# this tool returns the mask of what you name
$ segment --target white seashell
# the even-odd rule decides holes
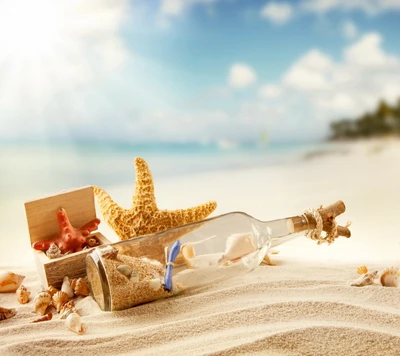
[[[46,291],[42,291],[36,295],[33,302],[34,304],[34,312],[40,315],[44,315],[48,306],[50,305],[52,299],[51,298],[51,294]]]
[[[380,277],[380,281],[382,285],[382,286],[389,287],[397,287],[397,289],[400,285],[400,268],[391,267],[382,271]]]
[[[63,255],[61,251],[57,245],[53,243],[52,243],[49,248],[46,252],[46,256],[50,259],[54,259],[62,256]]]
[[[61,291],[66,292],[69,298],[73,298],[74,294],[74,292],[71,286],[69,278],[66,275],[63,280],[62,287],[61,286]]]
[[[0,292],[15,292],[21,284],[25,276],[20,275],[12,272],[6,271],[4,272],[0,272]]]
[[[132,272],[132,268],[128,265],[120,265],[116,267],[118,271],[128,277],[130,277]]]
[[[256,247],[254,239],[251,233],[240,233],[238,234],[233,234],[228,237],[226,243],[226,248],[222,258],[218,263],[222,263],[240,258],[250,253],[257,251],[257,247]]]
[[[29,302],[29,297],[31,293],[32,292],[27,291],[26,287],[21,284],[19,288],[17,289],[16,293],[18,302],[21,304],[25,304]]]
[[[130,281],[134,283],[138,283],[139,281],[139,275],[137,271],[135,270],[133,270],[130,276]]]
[[[371,285],[375,283],[375,281],[378,277],[378,271],[377,271],[370,273],[366,273],[362,275],[354,281],[351,285],[352,286],[363,287],[361,286]]]
[[[158,278],[154,279],[153,279],[149,281],[149,287],[155,291],[159,290],[161,288],[162,284],[161,280]]]
[[[70,330],[74,331],[75,332],[80,335],[84,333],[84,331],[85,331],[81,322],[81,319],[79,314],[75,312],[74,312],[70,314],[69,314],[66,319],[66,324]]]

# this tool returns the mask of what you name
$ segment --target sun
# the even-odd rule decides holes
[[[66,16],[62,14],[65,9],[65,2],[44,0],[35,1],[25,0],[13,0],[2,6],[0,18],[0,40],[2,57],[8,57],[17,60],[43,57],[57,45],[57,41],[63,41],[64,30],[69,30],[65,25]]]

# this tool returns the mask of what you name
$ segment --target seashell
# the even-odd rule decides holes
[[[385,287],[397,287],[397,289],[400,285],[400,268],[391,267],[385,269],[381,272],[380,279],[380,283]]]
[[[149,287],[155,291],[159,290],[161,288],[162,284],[161,280],[158,278],[154,279],[151,279],[149,282]]]
[[[76,296],[80,295],[83,296],[87,296],[90,294],[90,290],[87,284],[83,278],[75,278],[71,280],[71,286]]]
[[[131,276],[132,272],[132,268],[128,265],[120,265],[116,267],[119,272],[123,274],[129,278]]]
[[[61,286],[61,291],[66,292],[69,298],[73,298],[74,294],[74,292],[71,286],[69,278],[66,275],[63,280],[62,287]]]
[[[71,300],[69,301],[63,305],[60,311],[60,319],[65,319],[69,316],[68,315],[77,311],[74,302]]]
[[[31,293],[32,292],[27,291],[26,287],[21,284],[19,288],[17,289],[16,293],[18,302],[21,304],[25,304],[29,302],[29,297]]]
[[[360,274],[364,274],[368,273],[368,269],[365,265],[361,265],[357,267],[357,273]]]
[[[99,239],[95,236],[90,236],[86,238],[86,242],[88,246],[85,247],[92,247],[99,246],[101,243]]]
[[[39,318],[32,321],[32,323],[42,322],[43,321],[47,321],[52,319],[52,313],[49,313]]]
[[[17,312],[15,308],[10,308],[12,309],[5,308],[0,306],[0,321],[3,320],[8,319],[16,315]]]
[[[139,275],[137,271],[135,270],[133,270],[129,278],[131,282],[136,283],[140,282],[139,281]]]
[[[226,248],[222,258],[220,259],[219,263],[223,263],[227,261],[231,261],[242,257],[257,250],[254,239],[251,233],[239,233],[237,234],[233,234],[228,237],[226,243]]]
[[[109,245],[105,247],[101,249],[100,248],[100,253],[102,257],[102,258],[111,259],[115,260],[117,257],[118,251],[119,250],[115,248]]]
[[[51,297],[50,293],[46,291],[41,291],[43,292],[38,293],[34,299],[34,312],[40,315],[44,315],[47,309],[51,302]]]
[[[57,310],[59,313],[63,305],[67,302],[68,302],[69,299],[68,294],[62,291],[59,291],[55,293],[52,298],[52,303]]]
[[[79,314],[75,312],[74,312],[70,314],[69,314],[66,319],[66,324],[70,330],[71,330],[77,333],[78,334],[83,334],[84,332],[85,331],[81,322],[81,319]]]
[[[46,252],[46,255],[49,259],[53,259],[61,257],[63,255],[59,247],[54,243],[52,243]]]
[[[0,273],[0,292],[15,292],[21,284],[25,276],[20,275],[12,272],[5,271]]]
[[[352,283],[351,286],[355,286],[360,287],[368,285],[374,284],[376,279],[378,278],[378,271],[375,271],[375,272],[363,274]]]
[[[184,258],[187,259],[193,258],[196,256],[195,252],[194,245],[190,243],[187,243],[182,245],[180,251]]]
[[[53,286],[49,286],[47,289],[47,292],[49,292],[51,296],[51,297],[55,296],[53,295],[59,291],[59,290]]]

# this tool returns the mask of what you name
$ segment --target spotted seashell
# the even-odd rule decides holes
[[[79,314],[75,312],[69,314],[66,319],[66,324],[69,329],[77,333],[78,334],[83,334],[84,332],[85,331],[81,322],[81,319]]]
[[[111,259],[115,260],[117,257],[118,251],[119,250],[115,248],[109,245],[99,250],[102,257],[102,258]]]
[[[71,300],[69,301],[63,305],[60,311],[60,319],[65,319],[69,316],[68,315],[77,311],[74,302]]]
[[[71,280],[71,286],[76,296],[80,295],[83,296],[87,296],[90,294],[90,290],[87,284],[83,278],[75,278]]]
[[[18,302],[21,304],[25,304],[29,302],[29,297],[31,293],[32,292],[27,291],[26,287],[22,285],[20,285],[16,292]]]
[[[34,302],[34,312],[40,315],[44,315],[46,311],[52,300],[50,293],[46,291],[41,291],[43,292],[38,293],[34,299],[33,304]]]
[[[68,294],[62,291],[59,291],[55,293],[52,298],[52,303],[57,310],[59,313],[63,305],[67,302],[68,302],[69,299]]]
[[[400,285],[400,268],[391,267],[386,269],[385,269],[381,272],[380,279],[382,286],[389,287],[397,287],[397,289]]]
[[[14,273],[12,272],[7,271],[3,272],[0,272],[0,292],[15,292],[21,284],[25,276]]]
[[[364,274],[368,273],[368,269],[365,265],[361,265],[357,267],[357,273],[360,274]]]
[[[132,272],[132,268],[128,265],[120,265],[116,267],[119,272],[123,274],[129,278],[131,276]]]
[[[352,283],[351,286],[355,286],[360,287],[374,284],[376,279],[378,278],[378,271],[375,271],[375,272],[363,274]]]
[[[15,308],[10,308],[12,309],[5,308],[0,306],[0,321],[3,320],[8,319],[16,315],[17,312]]]
[[[66,292],[69,298],[73,298],[74,294],[74,292],[72,288],[70,282],[70,280],[66,275],[63,280],[62,287],[61,286],[61,291]]]
[[[49,248],[46,252],[46,256],[50,259],[53,259],[61,257],[63,255],[61,251],[57,245],[53,243],[52,243]]]

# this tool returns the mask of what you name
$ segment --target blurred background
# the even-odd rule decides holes
[[[206,171],[268,166],[297,159],[314,151],[335,149],[338,140],[394,136],[400,132],[400,0],[320,0],[288,1],[251,0],[0,0],[0,230],[4,235],[16,214],[24,225],[23,202],[67,189],[94,184],[105,187],[122,184],[132,184],[134,178],[133,157],[142,156],[149,162],[155,179]]]

